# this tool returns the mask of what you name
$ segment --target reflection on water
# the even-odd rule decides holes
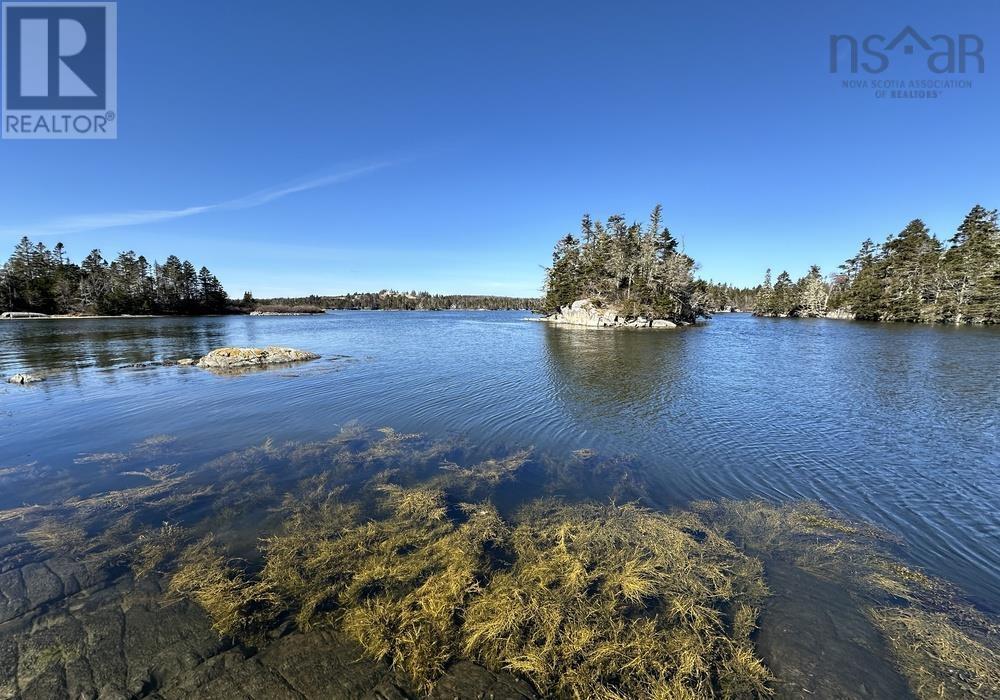
[[[0,358],[0,371],[7,372],[7,364],[15,362],[20,366],[44,368],[46,372],[62,374],[90,368],[107,368],[139,363],[203,355],[222,344],[226,336],[228,321],[223,318],[206,318],[192,324],[189,319],[163,319],[58,320],[29,323],[18,323],[16,327],[0,327],[4,345]]]
[[[552,393],[583,423],[604,419],[610,414],[629,410],[629,421],[655,421],[661,417],[657,410],[660,396],[670,393],[677,382],[675,374],[683,365],[677,354],[685,352],[684,329],[673,333],[647,333],[630,331],[610,332],[604,329],[566,329],[544,324],[544,335],[548,374]]]

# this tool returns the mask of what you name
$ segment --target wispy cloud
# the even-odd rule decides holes
[[[377,162],[347,170],[314,178],[297,181],[237,198],[214,203],[177,209],[142,210],[73,216],[59,218],[13,229],[8,228],[0,229],[0,235],[20,235],[39,236],[60,235],[115,228],[152,224],[190,217],[216,211],[249,209],[265,205],[293,194],[331,186],[358,178],[396,164],[395,162]]]

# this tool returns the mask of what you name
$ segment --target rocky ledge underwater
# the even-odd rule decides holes
[[[170,436],[154,436],[126,451],[80,455],[72,467],[29,464],[0,467],[0,492],[29,494],[33,502],[0,511],[0,698],[366,697],[371,698],[674,698],[841,697],[994,698],[1000,696],[1000,626],[947,583],[905,564],[905,546],[886,532],[839,517],[816,504],[718,500],[668,507],[669,490],[649,467],[622,456],[605,457],[586,450],[555,456],[519,447],[486,454],[459,437],[442,440],[349,424],[322,441],[265,443],[200,461]]]

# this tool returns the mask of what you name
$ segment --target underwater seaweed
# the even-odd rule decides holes
[[[889,548],[900,544],[894,537],[870,525],[851,522],[838,517],[816,503],[794,503],[777,506],[761,501],[700,502],[694,505],[718,531],[753,552],[769,557],[783,557],[810,573],[835,582],[853,596],[888,643],[896,664],[919,698],[1000,697],[1000,625],[962,599],[952,586],[900,561]]]
[[[130,554],[130,564],[133,572],[133,576],[137,579],[158,572],[158,568],[179,549],[184,540],[186,533],[183,527],[176,524],[164,521],[159,528],[143,533],[138,536]]]
[[[370,657],[388,660],[418,687],[428,690],[459,648],[459,614],[487,568],[486,544],[503,540],[507,527],[489,504],[462,505],[463,523],[449,518],[443,492],[430,489],[406,489],[390,485],[381,487],[390,517],[351,526],[357,511],[350,506],[324,504],[310,512],[327,514],[306,519],[293,515],[284,533],[268,539],[264,546],[266,564],[261,576],[287,601],[295,602],[297,622],[305,628],[318,622],[339,620],[343,629],[360,643]]]
[[[629,505],[564,504],[541,500],[522,510],[512,536],[516,558],[510,570],[497,573],[467,607],[463,629],[464,651],[492,668],[512,670],[528,677],[542,693],[570,697],[706,697],[766,696],[770,675],[754,652],[749,637],[755,625],[757,607],[766,594],[760,563],[738,552],[732,544],[706,530],[698,518],[690,513],[662,514]]]
[[[478,463],[471,467],[463,467],[452,461],[446,460],[441,463],[441,469],[449,472],[457,477],[471,479],[495,485],[512,478],[528,460],[532,452],[531,448],[518,451],[503,458],[491,458]]]
[[[198,603],[210,617],[214,629],[222,636],[255,640],[280,608],[282,602],[266,583],[253,580],[225,554],[212,535],[207,536],[186,548],[180,555],[177,568],[171,578],[168,590],[173,594],[189,597]]]
[[[542,694],[578,698],[689,698],[766,696],[772,679],[755,649],[754,634],[767,593],[762,562],[793,565],[846,589],[884,637],[900,670],[920,698],[997,696],[998,627],[944,582],[904,563],[894,551],[901,543],[870,525],[846,520],[814,503],[769,504],[763,501],[703,501],[670,513],[638,506],[663,502],[656,475],[629,457],[606,459],[584,449],[564,460],[523,450],[472,460],[456,440],[430,441],[388,429],[367,432],[354,423],[327,441],[264,443],[183,471],[176,465],[108,463],[115,473],[145,479],[143,485],[0,511],[0,522],[23,559],[44,552],[131,570],[135,579],[164,575],[170,596],[189,597],[205,610],[218,634],[257,645],[293,622],[299,629],[334,626],[358,642],[367,657],[386,661],[416,689],[427,693],[454,662],[465,658],[528,678]],[[527,498],[549,493],[570,499],[531,501],[505,521],[492,502],[512,513]],[[148,455],[162,443],[156,440],[129,453]]]
[[[931,612],[914,608],[874,608],[871,615],[888,640],[902,672],[907,677],[914,692],[922,700],[958,698],[1000,698],[1000,653],[997,649],[995,631],[991,648],[957,625],[947,614]]]

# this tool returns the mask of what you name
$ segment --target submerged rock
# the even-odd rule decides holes
[[[628,316],[614,306],[602,307],[597,305],[589,299],[582,299],[560,308],[558,312],[545,316],[543,320],[554,323],[587,327],[610,328],[622,327],[633,328],[672,328],[679,325],[671,320],[663,319],[651,319],[641,316]]]
[[[197,367],[213,369],[233,369],[304,361],[318,359],[319,355],[309,352],[290,348],[270,346],[266,348],[220,348],[212,351],[197,362]]]
[[[43,378],[33,375],[25,373],[19,373],[9,377],[6,382],[13,384],[25,384],[39,382],[43,381]]]
[[[189,366],[194,365],[196,361],[191,358],[185,358],[177,360],[176,364],[180,366]]]

